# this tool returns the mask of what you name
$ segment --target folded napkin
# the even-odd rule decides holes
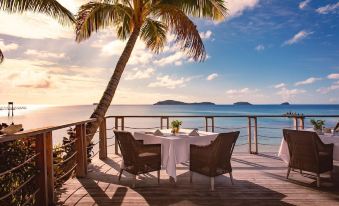
[[[198,129],[193,129],[189,134],[189,136],[200,136],[198,132]]]
[[[156,136],[163,136],[164,135],[158,128],[153,134]]]
[[[22,128],[22,124],[17,124],[19,125],[11,125],[7,127],[2,129],[1,132],[6,135],[11,135],[16,133],[22,130],[23,126]]]

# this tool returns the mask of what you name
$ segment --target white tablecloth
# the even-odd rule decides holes
[[[210,144],[212,140],[216,138],[218,134],[216,133],[207,132],[199,131],[199,136],[188,136],[188,133],[193,130],[181,129],[180,128],[180,132],[177,136],[173,136],[170,132],[170,130],[161,130],[164,134],[164,136],[156,136],[152,134],[147,134],[144,132],[135,132],[134,135],[135,139],[144,141],[144,144],[161,144],[162,162],[162,168],[166,169],[167,174],[172,177],[173,177],[176,182],[176,164],[182,163],[188,161],[190,156],[189,152],[190,148],[190,144],[201,145],[206,145]]]
[[[323,143],[328,144],[332,143],[334,144],[333,155],[333,160],[339,161],[339,136],[331,134],[326,134],[322,135],[319,135],[319,136]],[[289,153],[288,146],[285,140],[283,139],[282,139],[278,154],[278,155],[284,162],[288,163],[289,161]]]

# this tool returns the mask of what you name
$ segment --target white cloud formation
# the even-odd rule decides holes
[[[0,48],[3,52],[6,51],[16,50],[19,46],[18,44],[12,43],[8,44],[5,44],[4,40],[0,39]]]
[[[183,60],[186,60],[187,58],[184,52],[178,51],[180,52],[177,52],[168,56],[162,58],[154,61],[154,65],[155,64],[159,66],[165,66],[171,64],[175,64],[177,66],[181,65]]]
[[[199,33],[201,38],[204,39],[209,39],[212,35],[212,31],[208,30],[205,32],[201,32]]]
[[[46,59],[51,58],[56,59],[60,59],[65,57],[65,53],[56,53],[44,51],[41,51],[29,49],[25,51],[25,54],[28,55],[33,56],[35,58],[39,58]]]
[[[297,95],[302,94],[307,92],[305,90],[297,89],[288,89],[284,87],[282,88],[281,89],[281,90],[277,92],[278,95],[282,97],[283,100],[287,101],[296,96]]]
[[[281,84],[274,85],[274,88],[278,89],[281,88],[286,87],[286,84],[284,83],[279,83]]]
[[[136,68],[131,71],[127,72],[126,75],[125,80],[129,80],[142,79],[147,79],[151,77],[155,72],[155,69],[151,68],[148,68],[143,70]]]
[[[186,83],[190,81],[191,81],[192,77],[188,77],[186,78],[182,77],[178,79],[173,78],[175,77],[170,77],[169,75],[165,75],[163,76],[159,76],[155,79],[158,81],[148,84],[148,87],[162,87],[170,89],[174,89],[178,87],[182,87],[186,86]]]
[[[307,0],[303,1],[299,3],[299,7],[300,9],[304,9],[311,1],[312,0]]]
[[[326,14],[334,12],[339,9],[339,2],[338,2],[334,4],[329,4],[325,6],[317,8],[316,11],[317,13],[322,14]]]
[[[256,101],[259,99],[265,99],[265,96],[261,93],[259,89],[252,89],[245,87],[246,88],[236,89],[230,89],[225,92],[227,99],[233,101]]]
[[[209,75],[208,75],[206,79],[206,80],[210,81],[215,79],[219,76],[218,75],[217,73],[213,73]]]
[[[301,31],[300,31],[296,34],[290,39],[288,40],[283,43],[283,47],[285,45],[291,45],[299,42],[307,37],[313,33],[314,32],[308,32],[304,30],[303,30]]]
[[[30,12],[20,13],[14,13],[10,14],[5,12],[0,12],[0,33],[13,36],[25,38],[36,39],[42,39],[49,38],[53,39],[66,38],[74,38],[74,32],[72,27],[68,27],[60,25],[57,21],[45,15]]]
[[[330,74],[326,77],[329,79],[339,79],[339,73],[332,73],[334,74]]]
[[[332,85],[331,85],[328,87],[324,87],[317,89],[317,92],[324,94],[330,93],[330,92],[334,91],[339,90],[339,81],[334,82]]]
[[[255,49],[257,51],[263,51],[265,48],[265,46],[261,44],[260,44],[256,46]]]
[[[242,15],[242,14],[245,10],[249,10],[254,8],[259,2],[259,0],[227,0],[229,1],[225,1],[225,5],[228,10],[228,18],[231,18],[236,17]]]
[[[295,83],[295,86],[305,85],[315,83],[313,82],[319,81],[322,79],[320,78],[311,77],[305,80],[301,81]]]

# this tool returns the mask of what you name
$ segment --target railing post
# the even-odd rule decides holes
[[[160,129],[163,129],[163,117],[160,117]]]
[[[255,148],[255,152],[253,153],[258,154],[258,139],[257,124],[257,117],[252,118],[254,119],[254,138]]]
[[[212,132],[214,132],[215,131],[214,118],[215,117],[211,117],[212,123]]]
[[[305,122],[305,117],[302,116],[298,119],[300,120],[299,124],[300,122],[300,129],[303,130],[305,129],[305,125],[304,120]]]
[[[251,148],[252,144],[251,140],[252,138],[252,130],[251,126],[252,128],[251,123],[251,117],[248,117],[248,137],[249,151],[250,155],[252,152]]]
[[[294,119],[294,128],[295,130],[299,130],[299,123],[298,125],[299,121],[298,123],[298,117],[295,116]]]
[[[104,118],[101,123],[100,125],[99,132],[99,159],[106,159],[107,157],[107,137],[106,122],[106,118]]]
[[[205,117],[205,129],[207,133],[208,131],[208,127],[209,127],[208,123],[208,119],[209,118]]]
[[[76,140],[77,138],[76,145],[76,152],[77,150],[76,161],[77,164],[76,169],[76,176],[79,177],[85,177],[87,174],[87,152],[86,135],[85,124],[80,124],[82,125],[76,125]]]
[[[115,154],[118,155],[119,154],[118,149],[118,144],[116,136],[114,139],[116,140],[114,140],[115,142],[114,146],[115,144]],[[118,118],[119,117],[115,117],[115,130],[118,130],[119,127]]]
[[[167,129],[171,128],[169,126],[169,117],[166,117],[167,121]]]
[[[125,124],[124,123],[124,117],[121,117],[121,130],[124,131]]]
[[[45,206],[54,204],[54,184],[53,161],[53,156],[52,139],[52,135],[51,131],[46,133],[37,135],[35,139],[36,143],[36,153],[40,153],[39,154],[36,159],[36,165],[39,172],[37,175],[37,182],[40,189],[40,195],[37,199],[38,202],[37,205]]]

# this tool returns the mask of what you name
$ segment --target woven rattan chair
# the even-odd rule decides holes
[[[229,133],[220,133],[215,140],[211,144],[204,146],[190,145],[190,181],[192,184],[192,177],[194,172],[210,177],[211,189],[213,192],[214,188],[214,177],[218,176],[229,172],[232,185],[233,185],[232,169],[230,161],[235,144],[240,132],[231,132]]]
[[[288,166],[287,179],[288,179],[291,169],[296,169],[300,171],[301,174],[303,170],[305,171],[317,174],[317,187],[320,187],[320,174],[326,172],[330,171],[332,177],[333,163],[333,144],[324,144],[319,137],[315,132],[308,131],[304,131],[290,130],[284,129],[283,131],[284,139],[287,143],[289,151],[290,158]]]
[[[160,182],[161,158],[161,144],[152,144],[144,145],[139,141],[135,140],[133,136],[130,132],[120,131],[114,131],[120,149],[122,154],[124,163],[124,167],[120,169],[119,177],[119,181],[124,170],[134,175],[133,179],[133,187],[135,187],[136,180],[136,176],[140,174],[148,173],[153,171],[157,171],[158,181],[158,185]]]

